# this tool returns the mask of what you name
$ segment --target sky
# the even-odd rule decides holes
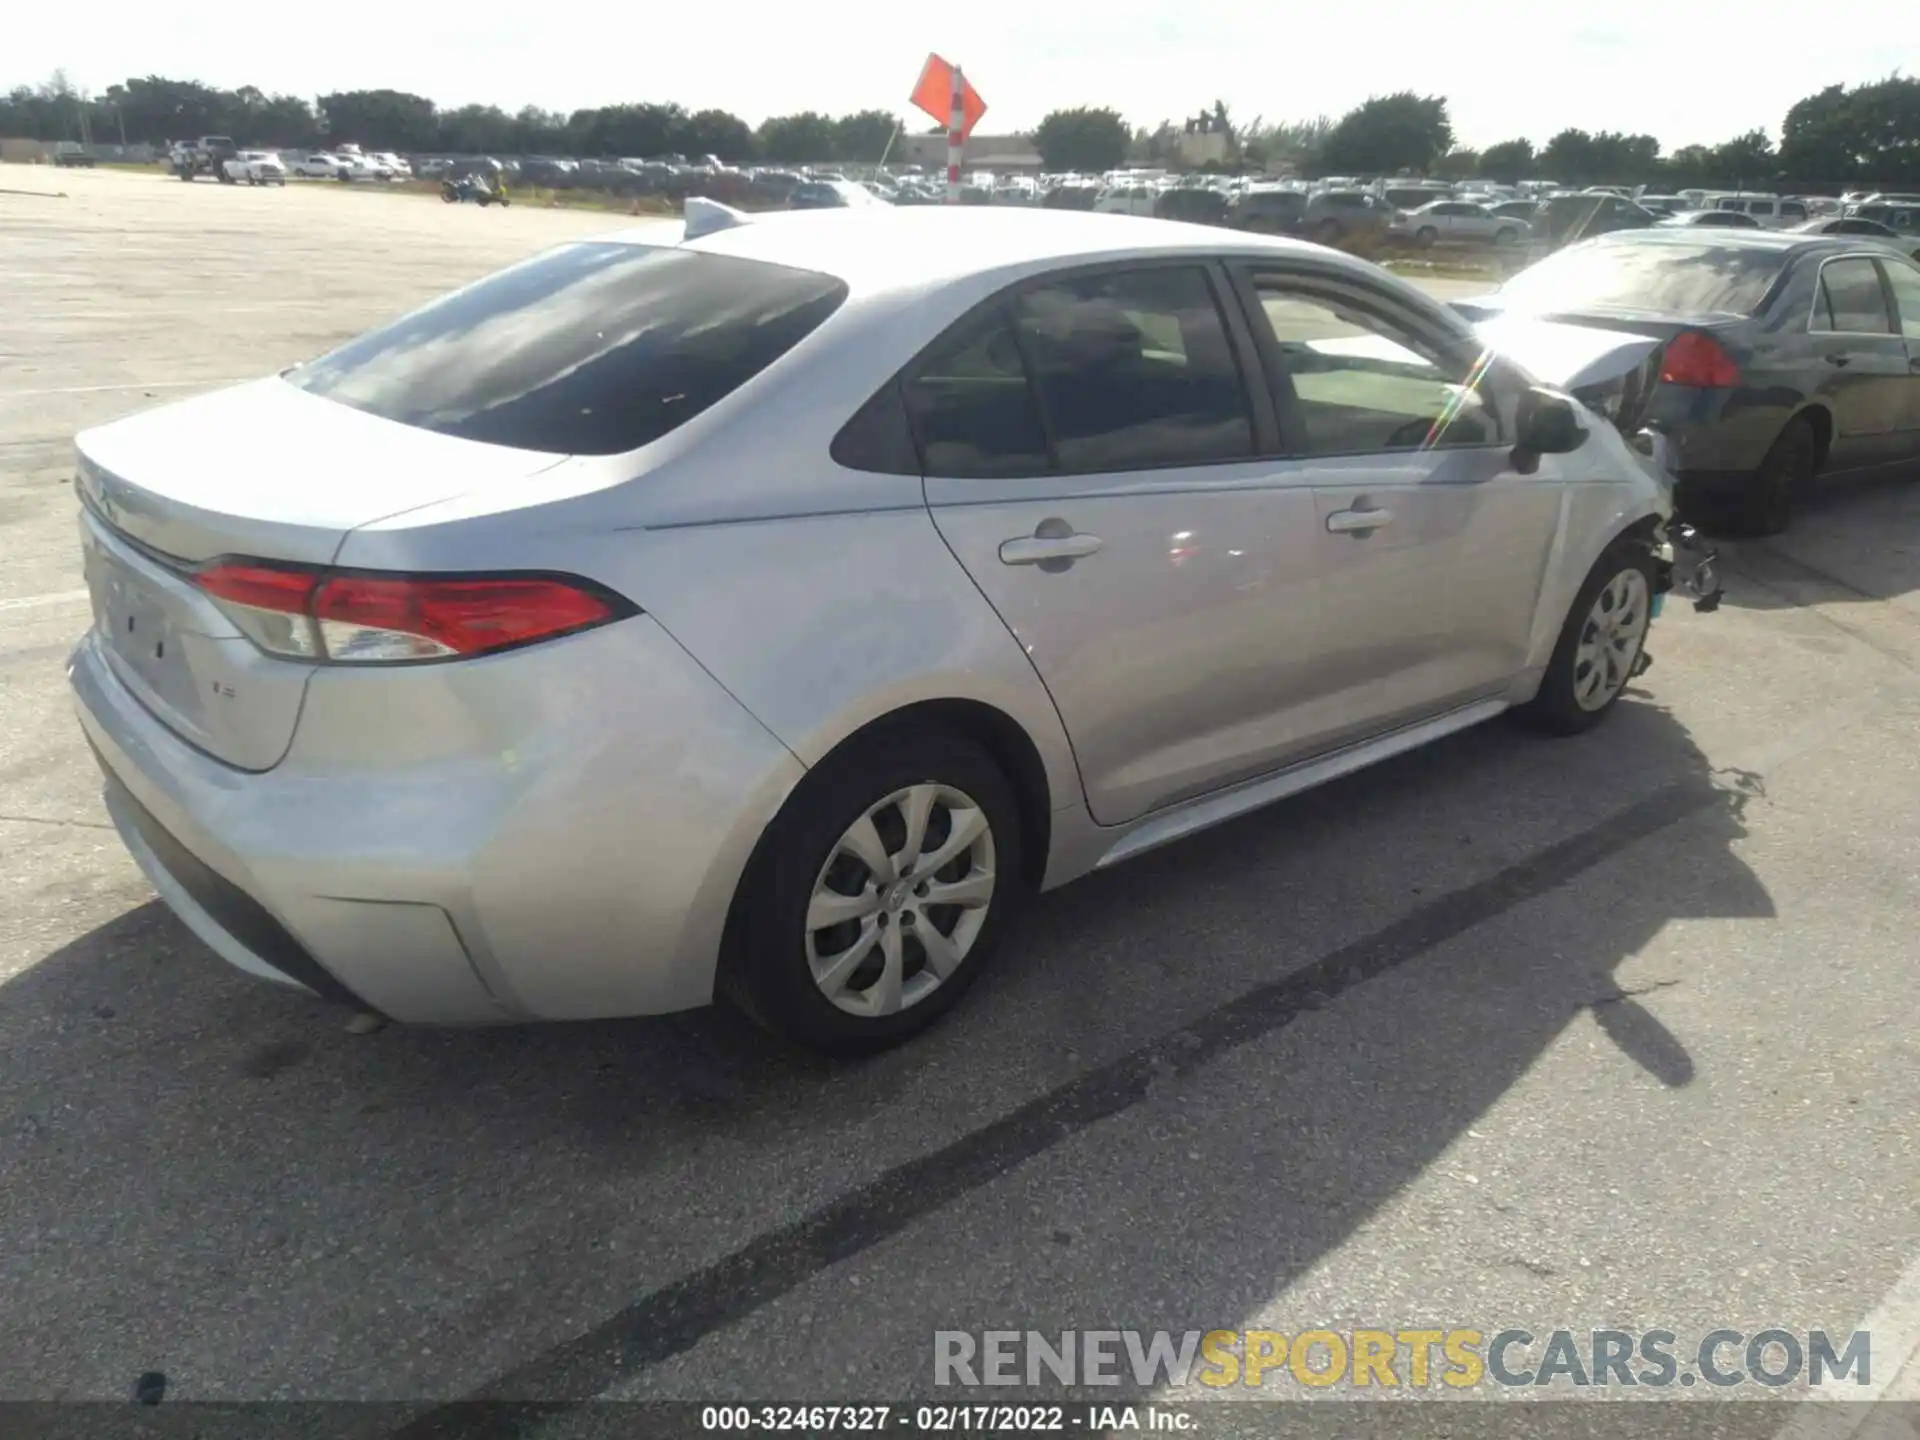
[[[1146,127],[1224,101],[1237,122],[1336,116],[1371,95],[1406,89],[1448,97],[1458,143],[1478,147],[1521,134],[1539,143],[1566,126],[1655,134],[1668,150],[1761,128],[1776,136],[1788,106],[1822,87],[1920,71],[1920,30],[1889,0],[1820,8],[1778,0],[1615,0],[1557,8],[1545,0],[1460,0],[1451,6],[1405,0],[1343,0],[1335,6],[1194,0],[965,0],[942,5],[852,0],[619,6],[600,0],[469,0],[435,7],[404,0],[344,0],[292,10],[205,0],[189,6],[90,0],[83,16],[28,0],[0,31],[0,86],[38,82],[60,67],[76,85],[96,92],[131,75],[148,73],[311,96],[334,90],[388,87],[426,95],[444,107],[473,102],[560,110],[642,100],[727,109],[751,121],[797,110],[907,109],[905,100],[930,49],[961,65],[989,106],[981,134],[1031,128],[1053,107],[1107,105]]]

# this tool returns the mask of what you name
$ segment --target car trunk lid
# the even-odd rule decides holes
[[[84,433],[78,438],[82,557],[94,614],[93,643],[112,672],[157,719],[194,747],[241,770],[270,770],[288,751],[313,664],[264,653],[192,579],[195,569],[219,557],[244,557],[320,567],[332,562],[347,534],[363,524],[551,468],[564,458],[449,437],[373,417],[271,379],[244,385],[140,414]]]

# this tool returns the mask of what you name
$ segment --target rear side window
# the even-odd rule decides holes
[[[943,338],[921,362],[906,385],[906,401],[929,475],[956,477],[1013,477],[1047,473],[1050,457],[1018,345],[1002,311],[995,307]]]
[[[1821,269],[1821,300],[1816,306],[1814,328],[1853,334],[1895,334],[1877,267],[1870,259],[1836,259]]]
[[[845,301],[847,286],[832,276],[684,249],[600,242],[563,246],[469,286],[288,374],[298,388],[391,420],[456,437],[557,454],[606,455],[632,450],[663,436],[739,388],[814,330]]]
[[[1051,426],[1059,467],[1066,472],[1091,473],[1246,458],[1253,453],[1253,428],[1242,377],[1205,273],[1198,268],[1169,268],[1076,277],[1022,293],[1013,307],[1021,343]]]

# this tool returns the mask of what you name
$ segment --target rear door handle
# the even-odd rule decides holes
[[[1828,364],[1838,367],[1844,367],[1850,364],[1851,359],[1850,355],[1830,353],[1824,357]]]
[[[1394,517],[1390,510],[1382,508],[1368,510],[1350,509],[1331,513],[1326,520],[1326,528],[1330,533],[1364,534],[1389,524]]]
[[[1094,554],[1102,548],[1103,542],[1099,536],[1076,532],[1059,536],[1027,536],[1006,540],[999,547],[999,558],[1006,565],[1032,565],[1055,561],[1073,561]]]

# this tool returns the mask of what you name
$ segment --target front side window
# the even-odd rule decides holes
[[[1197,268],[1168,268],[1075,277],[1021,293],[1012,305],[1021,343],[1052,432],[1059,468],[1067,472],[1092,473],[1248,458],[1253,453],[1253,428],[1243,380],[1204,270]]]
[[[839,307],[848,293],[844,282],[824,274],[685,249],[598,242],[562,246],[471,285],[292,371],[286,379],[298,388],[389,420],[456,437],[555,454],[604,455],[630,451],[659,438],[736,390],[803,339]]]
[[[1483,393],[1484,365],[1461,363],[1437,354],[1428,344],[1341,298],[1295,287],[1281,280],[1261,276],[1254,284],[1294,399],[1304,453],[1318,457],[1494,444],[1501,440],[1500,419]]]
[[[1815,308],[1815,328],[1841,333],[1864,334],[1895,334],[1876,264],[1867,258],[1829,261],[1821,270],[1821,294]]]

